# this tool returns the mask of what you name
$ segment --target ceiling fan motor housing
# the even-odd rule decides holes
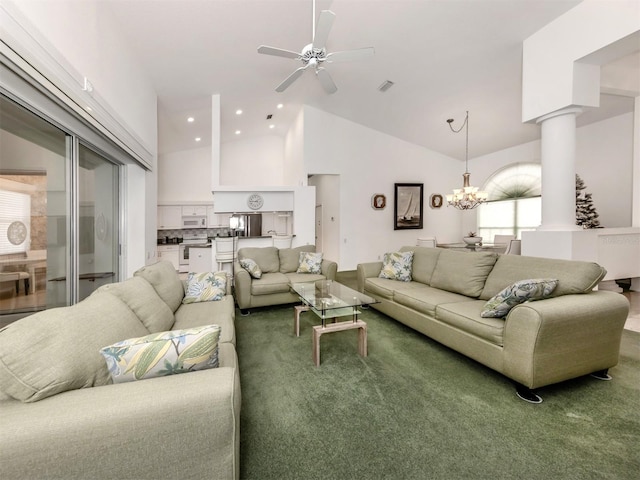
[[[311,60],[315,59],[317,63],[321,63],[326,60],[326,48],[318,49],[313,49],[312,44],[307,44],[303,49],[301,55],[301,59],[306,66]]]

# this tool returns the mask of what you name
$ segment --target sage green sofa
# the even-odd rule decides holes
[[[594,290],[606,273],[605,269],[594,263],[479,252],[460,252],[437,248],[403,247],[400,251],[413,251],[412,280],[408,282],[379,278],[382,261],[357,265],[358,289],[380,301],[373,307],[402,323],[508,377],[516,383],[518,396],[538,404],[542,399],[532,390],[588,374],[608,378],[607,370],[617,364],[622,332],[629,310],[629,303],[625,297],[615,292]],[[524,303],[514,307],[505,318],[482,318],[481,313],[486,301],[516,281],[537,278],[555,278],[559,282],[549,298]]]
[[[296,273],[301,252],[315,252],[315,245],[306,245],[293,248],[279,249],[275,247],[264,247],[244,248],[238,249],[237,258],[234,268],[234,291],[236,302],[243,315],[248,314],[251,308],[300,302],[299,297],[290,290],[290,283],[309,282],[326,279],[334,281],[337,271],[337,263],[323,258],[320,274]],[[239,263],[242,259],[251,259],[255,261],[262,272],[261,278],[257,279],[253,278]]]
[[[183,304],[184,285],[168,261],[141,268],[127,281],[103,286],[87,298],[73,306],[46,310],[12,323],[0,331],[0,477],[8,479],[213,479],[239,479],[239,418],[241,399],[238,364],[235,347],[235,307],[231,294],[218,301]],[[104,360],[98,349],[119,341],[163,331],[194,327],[217,323],[221,328],[219,343],[219,367],[215,368],[124,383],[112,383]]]

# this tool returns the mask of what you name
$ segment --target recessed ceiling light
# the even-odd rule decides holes
[[[274,129],[275,127],[275,125],[274,124],[270,124],[269,127],[270,129]]]
[[[236,115],[240,115],[244,112],[240,109],[239,109],[235,111]]]
[[[188,117],[187,120],[189,123],[193,123],[195,121],[194,117]]]
[[[201,137],[196,137],[195,140],[196,142],[200,142],[201,141]]]
[[[285,106],[281,103],[277,105],[278,110],[279,109],[281,109]]]
[[[240,130],[236,130],[235,133],[237,135],[241,134],[241,131]]]

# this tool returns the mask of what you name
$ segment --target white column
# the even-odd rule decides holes
[[[635,97],[634,109],[633,136],[634,134],[633,147],[633,170],[632,189],[632,227],[640,227],[640,96]]]
[[[541,176],[542,198],[541,226],[537,230],[556,231],[572,231],[581,229],[575,223],[576,218],[575,183],[576,116],[583,111],[579,108],[570,107],[541,117],[536,121],[541,125],[541,162],[542,172]]]

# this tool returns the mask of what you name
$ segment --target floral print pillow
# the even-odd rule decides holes
[[[322,253],[304,252],[300,252],[299,259],[299,266],[296,273],[302,273],[321,274],[321,267],[323,255]]]
[[[252,259],[248,258],[244,258],[239,261],[240,265],[249,273],[252,278],[256,279],[260,279],[262,275],[262,271],[256,262]]]
[[[217,301],[222,299],[226,295],[227,275],[225,272],[212,272],[196,273],[190,272],[187,278],[187,287],[185,296],[182,301],[183,304],[210,301]]]
[[[218,344],[221,328],[217,325],[208,325],[189,329],[170,331],[151,334],[143,337],[128,339],[103,348],[100,351],[104,358],[114,383],[120,383],[219,367]]]
[[[543,299],[549,296],[553,291],[557,285],[558,279],[528,279],[519,281],[507,287],[487,301],[481,313],[481,317],[505,317],[513,307],[524,302]]]
[[[414,252],[412,251],[405,252],[400,252],[384,253],[383,266],[378,278],[382,278],[408,282],[412,280],[412,263]]]

